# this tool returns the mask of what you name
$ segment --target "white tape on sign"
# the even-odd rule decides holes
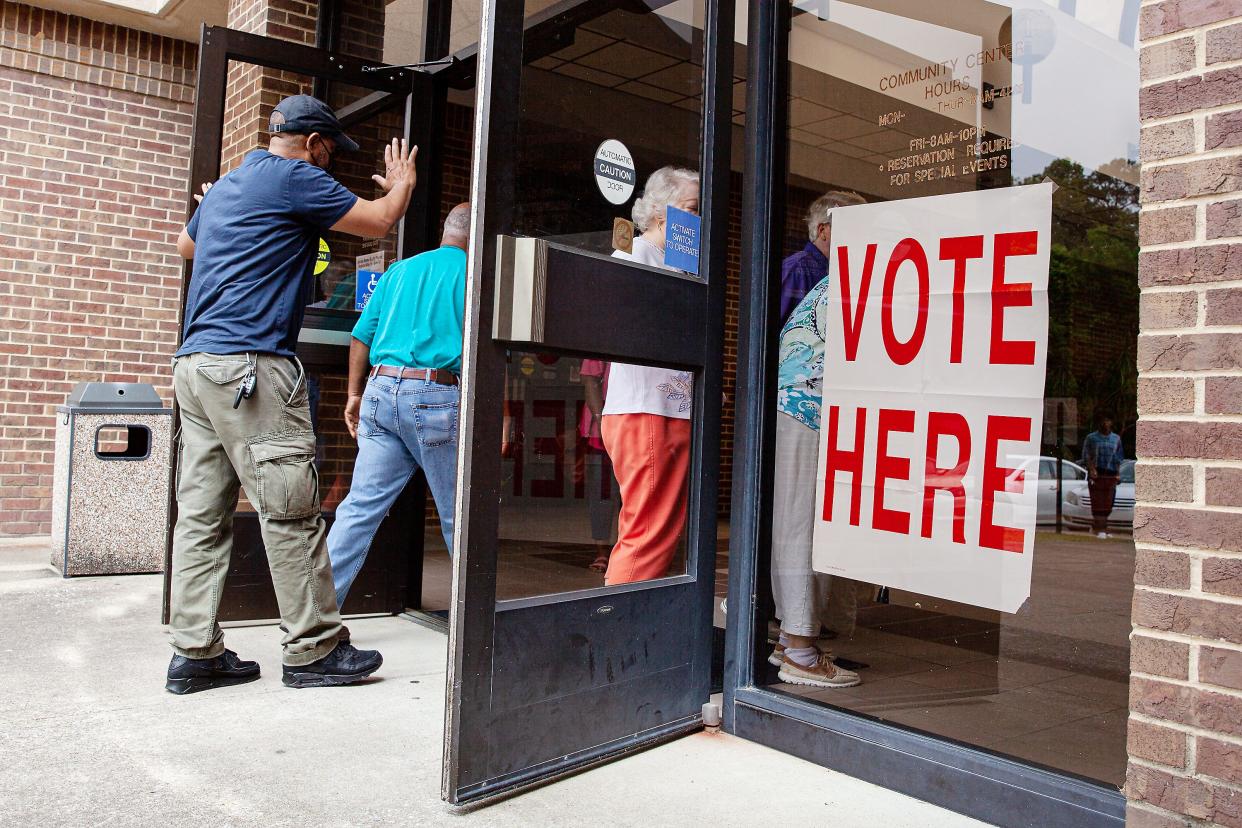
[[[813,562],[815,570],[1007,612],[1016,612],[1030,593],[1037,496],[1037,461],[1040,454],[1048,322],[1047,298],[1052,186],[1034,185],[838,208],[834,211],[817,486]]]

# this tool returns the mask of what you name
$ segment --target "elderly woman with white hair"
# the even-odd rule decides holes
[[[604,583],[612,585],[666,576],[685,523],[692,406],[692,374],[686,371],[618,363],[612,363],[601,421],[602,440],[613,464],[621,495],[617,540],[609,558]],[[699,203],[699,173],[669,166],[654,171],[633,207],[633,220],[641,234],[633,240],[632,252],[614,251],[614,257],[669,270],[664,258],[668,206],[697,214]]]

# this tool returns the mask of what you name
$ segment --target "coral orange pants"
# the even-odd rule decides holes
[[[665,576],[676,550],[679,537],[685,525],[690,441],[690,421],[651,414],[636,413],[603,416],[601,423],[603,441],[613,464],[621,495],[621,509],[618,521],[618,539],[610,556],[605,581],[609,585],[641,581]]]

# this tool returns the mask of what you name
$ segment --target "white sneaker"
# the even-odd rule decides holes
[[[861,679],[857,673],[835,666],[827,654],[820,653],[816,663],[809,667],[803,667],[787,657],[783,660],[778,676],[781,681],[792,684],[837,689],[860,685]]]
[[[1100,532],[1097,534],[1097,538],[1102,539],[1109,539],[1110,535],[1105,532]]]

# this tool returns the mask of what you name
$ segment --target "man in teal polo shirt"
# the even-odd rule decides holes
[[[417,469],[423,469],[437,507],[446,544],[451,552],[455,497],[457,440],[467,247],[470,219],[468,203],[458,204],[446,218],[440,247],[394,264],[381,278],[352,332],[346,424],[359,445],[350,492],[339,507],[327,539],[338,605],[343,606],[346,595],[363,564],[379,524]]]

